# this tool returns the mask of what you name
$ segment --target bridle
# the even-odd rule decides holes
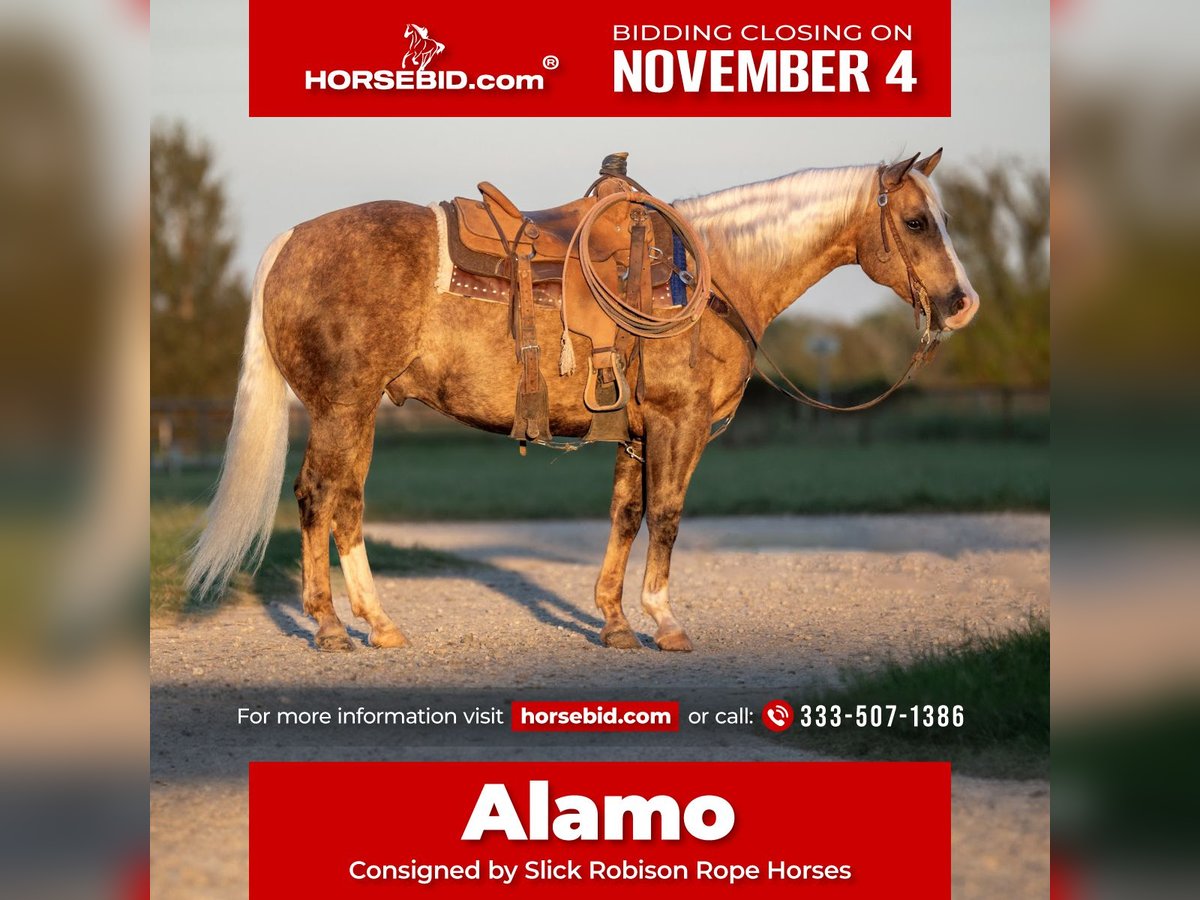
[[[880,232],[884,253],[891,253],[890,244],[894,244],[905,265],[909,289],[909,301],[913,308],[915,322],[919,328],[921,316],[925,317],[925,327],[908,366],[896,381],[880,395],[869,401],[849,406],[835,406],[812,397],[792,382],[780,366],[761,345],[748,326],[744,318],[721,287],[714,281],[714,294],[737,320],[734,326],[750,346],[753,358],[753,367],[768,385],[791,399],[825,411],[836,412],[862,411],[876,406],[896,391],[933,358],[944,333],[941,318],[930,301],[926,287],[916,271],[908,248],[901,239],[889,199],[890,194],[902,185],[889,188],[884,183],[885,165],[877,170],[879,190],[875,200],[880,212]],[[769,364],[774,376],[760,366],[758,360],[759,355]],[[723,426],[712,437],[724,430]]]
[[[881,165],[877,171],[879,190],[875,201],[880,211],[880,234],[884,254],[890,254],[889,233],[905,265],[909,289],[909,303],[913,307],[915,325],[919,326],[920,315],[925,315],[927,325],[923,337],[934,331],[940,335],[943,329],[940,315],[929,301],[927,289],[917,273],[907,247],[900,239],[899,231],[889,200],[890,193],[900,188],[903,182],[892,188],[887,188],[884,181],[885,167]]]

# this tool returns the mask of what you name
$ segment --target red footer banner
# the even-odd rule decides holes
[[[689,897],[719,897],[731,890],[748,897],[803,896],[937,900],[950,897],[950,766],[945,763],[560,762],[556,763],[309,763],[251,762],[250,767],[250,889],[253,898],[379,896],[412,890],[426,897],[570,897],[660,896],[686,891]]]

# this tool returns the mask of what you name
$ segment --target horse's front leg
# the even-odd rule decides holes
[[[650,539],[642,595],[642,608],[658,625],[655,642],[662,650],[689,651],[693,649],[691,641],[671,610],[668,589],[671,555],[677,535],[688,484],[707,442],[708,426],[697,416],[681,416],[678,420],[666,415],[656,415],[646,410],[646,515]]]
[[[605,622],[600,635],[602,642],[607,646],[619,649],[635,649],[643,647],[625,617],[622,603],[625,574],[632,544],[641,526],[644,512],[644,482],[642,462],[627,452],[624,446],[618,446],[616,455],[613,496],[610,509],[611,527],[609,539],[601,569],[595,588],[596,605],[604,614]]]

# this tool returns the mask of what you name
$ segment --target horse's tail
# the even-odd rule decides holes
[[[185,587],[202,595],[223,589],[245,560],[255,569],[262,562],[275,517],[286,460],[288,430],[287,385],[267,346],[263,320],[263,294],[265,281],[278,255],[292,234],[290,230],[275,239],[264,254],[255,276],[233,418],[219,481],[208,511],[205,528],[192,548]]]

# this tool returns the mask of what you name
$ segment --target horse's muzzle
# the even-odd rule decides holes
[[[948,300],[943,309],[943,319],[942,324],[944,328],[951,331],[960,329],[969,324],[975,315],[980,305],[980,300],[978,296],[973,290],[969,291],[958,289]]]

